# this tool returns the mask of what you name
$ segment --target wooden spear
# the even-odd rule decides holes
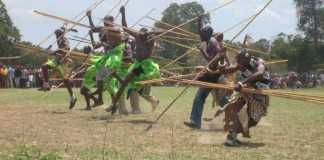
[[[179,25],[164,32],[148,40],[149,41],[153,39],[158,38],[166,34],[171,31],[176,30],[174,29],[178,29],[184,26],[185,26],[185,25],[197,20],[200,16],[206,15],[211,13],[228,5],[234,2],[236,0],[233,0],[229,1],[218,7],[216,7],[216,8],[209,11],[201,15],[191,19],[186,22]]]
[[[106,0],[99,0],[101,1],[97,1],[89,7],[84,11],[83,11],[72,19],[76,19],[76,18],[81,16],[84,12],[89,10],[93,10],[99,6],[99,5],[105,1]],[[37,46],[40,46],[50,39],[53,35],[54,37],[54,33],[51,33],[51,34],[38,43]],[[85,17],[84,15],[83,17],[82,17],[77,21],[82,21]],[[76,26],[74,26],[74,25],[72,26],[68,29],[67,30],[71,29]]]
[[[253,23],[256,18],[260,15],[261,15],[262,12],[271,4],[273,0],[269,0],[269,2],[255,15],[242,29],[232,38],[231,42],[232,42],[243,32],[247,29],[249,25]]]

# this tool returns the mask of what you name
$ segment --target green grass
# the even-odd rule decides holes
[[[272,97],[268,115],[262,120],[261,124],[252,130],[252,139],[241,139],[248,145],[238,148],[227,148],[222,145],[226,134],[220,131],[223,125],[221,118],[210,122],[205,122],[204,127],[212,126],[213,130],[197,131],[191,130],[182,125],[183,121],[187,120],[191,110],[191,106],[196,89],[192,87],[149,132],[144,131],[149,124],[176,95],[180,92],[182,88],[154,88],[152,94],[160,98],[161,104],[157,112],[151,113],[149,104],[142,100],[141,107],[145,113],[141,115],[119,116],[112,117],[104,112],[104,107],[97,108],[90,112],[81,111],[85,104],[78,93],[79,100],[76,109],[72,111],[67,110],[68,100],[66,90],[61,89],[48,93],[39,92],[35,90],[0,90],[0,159],[14,159],[29,160],[26,152],[39,159],[44,157],[50,160],[60,159],[100,160],[104,159],[125,160],[129,159],[148,160],[160,160],[177,159],[182,160],[211,159],[243,159],[252,160],[267,159],[271,160],[292,159],[315,159],[324,160],[324,106],[315,104]],[[211,99],[209,98],[205,106],[204,117],[212,117],[215,112],[211,107]],[[312,94],[324,95],[324,89],[293,90],[290,91]],[[106,104],[110,104],[108,98]],[[26,157],[16,157],[21,155]]]

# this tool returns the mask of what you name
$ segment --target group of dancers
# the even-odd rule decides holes
[[[106,90],[111,98],[111,104],[106,109],[107,112],[124,114],[128,113],[125,104],[126,97],[130,97],[132,108],[132,113],[141,113],[138,100],[139,94],[150,102],[154,110],[160,102],[157,99],[149,94],[150,86],[141,86],[136,82],[161,78],[159,65],[151,58],[155,51],[156,40],[159,35],[165,33],[165,31],[150,30],[143,28],[139,30],[135,30],[129,27],[127,23],[125,7],[121,7],[120,12],[122,16],[122,25],[116,24],[114,17],[109,15],[104,17],[104,26],[95,26],[92,19],[92,15],[91,10],[87,12],[89,23],[91,28],[89,32],[91,42],[91,46],[84,47],[83,54],[87,55],[86,67],[81,88],[81,92],[86,102],[85,110],[89,110],[93,107],[104,105],[103,94]],[[269,100],[268,96],[256,94],[247,94],[241,91],[246,87],[252,87],[257,89],[269,87],[270,77],[265,64],[261,58],[252,56],[244,47],[246,47],[246,39],[243,44],[242,48],[235,58],[235,63],[231,64],[227,54],[227,49],[223,42],[224,36],[222,33],[215,33],[211,26],[203,24],[203,16],[200,16],[197,23],[201,42],[199,49],[202,55],[207,61],[209,65],[204,69],[196,80],[211,83],[229,83],[229,81],[235,82],[235,88],[233,92],[227,92],[221,96],[217,97],[218,103],[221,107],[221,111],[225,113],[225,124],[224,129],[229,132],[225,144],[229,146],[237,146],[242,143],[236,138],[238,134],[242,133],[244,137],[250,137],[249,128],[256,126],[262,117],[266,115],[269,104]],[[72,89],[70,79],[71,74],[65,70],[64,65],[71,62],[68,53],[70,49],[68,40],[64,35],[71,30],[61,28],[55,31],[57,42],[58,50],[51,54],[55,57],[44,64],[42,68],[44,79],[42,90],[50,90],[48,69],[57,70],[61,75],[70,95],[70,103],[69,108],[73,109],[77,101]],[[210,88],[200,87],[195,96],[190,117],[190,121],[183,123],[189,127],[195,129],[201,129],[203,109],[205,101],[209,94],[214,89]],[[241,74],[240,79],[232,80],[226,78],[228,74],[238,73]],[[98,34],[99,42],[95,41],[94,34]],[[103,48],[103,53],[96,52],[98,48]]]

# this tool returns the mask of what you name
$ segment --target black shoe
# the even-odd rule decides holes
[[[238,140],[237,141],[236,135],[235,137],[233,133],[229,133],[227,137],[227,139],[224,144],[225,146],[232,147],[237,147],[241,145],[243,143],[241,142]]]
[[[70,104],[69,108],[70,110],[74,108],[77,101],[78,100],[74,97],[72,97],[71,101],[70,99]]]
[[[229,139],[227,139],[224,144],[225,146],[230,147],[238,147],[240,145],[237,141]]]
[[[117,111],[118,107],[119,106],[116,105],[112,106],[112,109],[111,114],[114,115]]]
[[[190,128],[195,129],[200,129],[200,126],[192,122],[184,122],[184,126],[185,125]]]

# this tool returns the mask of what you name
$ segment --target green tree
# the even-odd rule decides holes
[[[300,35],[291,35],[279,34],[273,42],[272,44],[271,57],[271,58],[276,59],[285,59],[289,60],[288,64],[288,68],[295,71],[300,72],[304,72],[316,69],[317,64],[321,62],[316,50],[313,46],[313,44],[309,39],[305,38],[304,38]]]
[[[49,57],[44,51],[42,48],[35,46],[30,42],[19,42],[22,44],[30,47],[35,49],[27,49],[23,48],[19,49],[19,54],[20,54],[22,58],[21,63],[27,66],[34,67],[38,67],[42,65]]]
[[[321,27],[323,30],[324,24],[320,22],[322,17],[323,19],[323,0],[294,0],[294,1],[296,5],[298,16],[298,28],[302,31],[304,32],[307,37],[311,37],[313,40],[316,48],[318,47],[319,43],[318,43],[320,39],[323,39],[323,35],[321,31]]]
[[[255,53],[254,52],[255,56],[256,56],[264,58],[266,60],[267,60],[271,57],[270,56],[269,54],[263,54],[266,53],[268,53],[270,49],[271,43],[270,41],[264,38],[261,39],[257,41],[253,44],[252,43],[252,47],[251,45],[252,49],[258,50],[264,52],[265,53]]]
[[[161,21],[164,22],[177,26],[178,25],[188,21],[189,20],[205,13],[205,11],[202,5],[197,2],[191,2],[187,3],[181,4],[176,3],[172,3],[167,9],[163,11]],[[169,59],[173,59],[181,55],[186,52],[187,49],[174,45],[167,43],[161,42],[164,49],[163,51],[158,52],[158,55]],[[192,22],[182,27],[184,29],[191,32],[198,33],[198,26],[196,22]],[[167,39],[169,40],[176,41],[176,42],[188,45],[195,47],[195,45],[198,42],[185,40],[177,39]],[[155,26],[156,27],[164,29],[170,29],[171,27],[163,24],[161,23],[156,23]],[[170,33],[171,34],[167,34],[167,36],[172,37],[185,38],[185,37],[177,35]],[[207,15],[203,18],[206,23],[210,22],[210,17],[211,16]],[[182,62],[187,63],[189,62],[187,57],[181,60]],[[180,32],[182,32],[178,30],[174,31]]]
[[[19,41],[21,36],[20,35],[19,31],[13,24],[7,12],[5,4],[0,0],[0,56],[12,56],[19,55],[19,52],[15,47],[13,43],[14,42]]]

